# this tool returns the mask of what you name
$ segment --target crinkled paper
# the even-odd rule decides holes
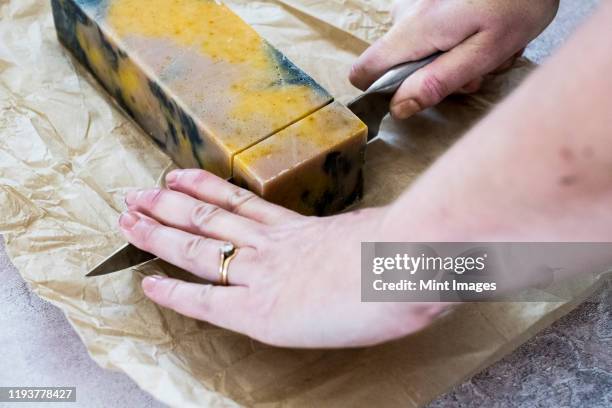
[[[576,302],[468,304],[417,335],[374,348],[333,351],[310,351],[273,348],[228,331],[160,309],[144,297],[139,285],[144,274],[176,272],[168,265],[158,262],[133,270],[94,279],[84,279],[86,271],[124,243],[115,225],[127,190],[158,185],[173,163],[109,102],[104,93],[73,63],[56,39],[48,0],[0,0],[0,229],[13,262],[36,293],[61,308],[82,339],[93,359],[105,367],[123,371],[159,400],[176,407],[253,405],[284,406],[420,406],[505,354],[565,312],[593,288],[587,285],[575,289]],[[390,26],[390,0],[337,0],[233,1],[227,3],[267,38],[344,102],[356,94],[346,79],[353,59]],[[417,175],[529,72],[531,66],[523,62],[506,74],[491,79],[479,95],[454,98],[403,125],[387,122],[382,137],[370,145],[367,153],[365,206],[389,203],[403,191]]]

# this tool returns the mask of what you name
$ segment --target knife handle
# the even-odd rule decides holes
[[[420,69],[434,61],[444,53],[438,52],[421,60],[401,64],[392,68],[383,75],[375,82],[362,94],[356,98],[347,105],[351,111],[357,115],[368,127],[368,141],[373,140],[378,135],[383,118],[389,113],[389,105],[395,93],[407,78]]]
[[[395,66],[390,69],[369,87],[365,92],[365,94],[370,94],[374,93],[381,94],[394,94],[405,80],[415,72],[436,60],[444,52],[438,52],[420,60],[404,63]]]

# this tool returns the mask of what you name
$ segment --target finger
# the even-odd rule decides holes
[[[204,170],[177,170],[167,174],[166,181],[168,188],[185,193],[198,199],[217,206],[233,213],[267,224],[272,224],[286,221],[301,215],[277,205],[268,202],[249,191],[238,187]]]
[[[168,262],[212,282],[219,282],[219,269],[221,261],[220,251],[225,242],[203,237],[165,226],[141,213],[135,212],[129,212],[122,214],[119,223],[122,232],[130,243],[147,252],[151,253]],[[228,276],[229,284],[246,285],[247,281],[250,262],[254,250],[248,247],[238,248],[236,256],[232,259]]]
[[[405,81],[394,96],[391,103],[391,112],[397,119],[405,119],[424,109],[435,105],[452,93],[457,91],[470,82],[490,72],[500,64],[499,52],[494,52],[495,46],[487,33],[483,32],[473,36],[441,56],[429,65],[416,72]]]
[[[208,322],[220,327],[243,333],[247,327],[248,311],[246,304],[249,289],[241,287],[226,287],[189,283],[174,279],[155,276],[145,277],[142,283],[143,290],[146,296],[159,305],[173,310],[183,315]]]
[[[424,3],[416,3],[409,7],[405,5],[399,7],[404,11],[400,14],[396,13],[396,22],[386,35],[377,41],[360,56],[352,67],[349,79],[355,86],[363,90],[367,89],[370,85],[392,67],[401,63],[420,60],[437,52],[449,50],[458,45],[478,31],[480,27],[478,19],[462,19],[463,7],[455,7],[451,3],[441,8],[445,11],[439,13],[440,7],[433,7]],[[449,19],[462,18],[461,22],[457,24],[448,24]]]
[[[176,191],[159,189],[128,192],[126,202],[129,210],[139,212],[151,217],[165,225],[199,235],[203,235],[207,237],[230,242],[239,246],[255,246],[261,239],[263,225],[247,218],[229,212],[214,205],[196,199],[186,194]]]
[[[410,41],[419,37],[419,33],[412,25],[396,24],[388,33],[373,44],[361,55],[353,65],[350,72],[349,77],[350,82],[355,86],[364,91],[387,71],[394,66],[404,62],[415,61],[426,57],[433,54],[438,51],[435,47],[429,45],[424,41]]]

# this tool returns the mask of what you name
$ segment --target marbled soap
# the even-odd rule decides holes
[[[224,5],[214,0],[52,0],[54,19],[59,39],[78,61],[90,71],[116,101],[181,168],[200,167],[228,179],[233,177],[233,160],[238,155],[331,103],[333,98],[320,86],[264,40],[248,25]],[[321,134],[311,135],[314,140],[324,139],[328,129],[318,128]],[[264,198],[273,187],[259,186]],[[277,149],[280,156],[294,154]],[[347,128],[345,136],[349,140],[353,136]],[[280,189],[280,176],[273,184]],[[301,172],[309,167],[301,165]]]
[[[306,214],[324,215],[339,211],[361,197],[363,189],[363,177],[362,170],[367,139],[367,127],[351,112],[338,102],[334,102],[239,154],[234,159],[234,178],[236,182],[265,197],[271,201]]]

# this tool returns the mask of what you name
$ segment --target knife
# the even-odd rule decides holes
[[[126,244],[120,248],[107,258],[92,269],[85,277],[93,277],[105,275],[139,265],[156,258],[156,256],[141,250],[131,244]]]
[[[347,107],[368,126],[368,141],[370,141],[378,135],[382,121],[389,112],[389,105],[394,95],[405,80],[415,72],[436,60],[443,52],[438,52],[430,56],[421,60],[400,64],[390,69],[375,82],[362,94],[348,104]]]
[[[400,64],[390,69],[376,81],[363,93],[346,106],[368,126],[368,142],[375,138],[379,133],[382,120],[389,112],[389,105],[392,98],[403,82],[415,72],[436,60],[443,52],[439,52],[421,60]],[[92,269],[86,276],[91,277],[101,276],[136,266],[156,258],[156,256],[141,250],[130,244],[126,244]]]

